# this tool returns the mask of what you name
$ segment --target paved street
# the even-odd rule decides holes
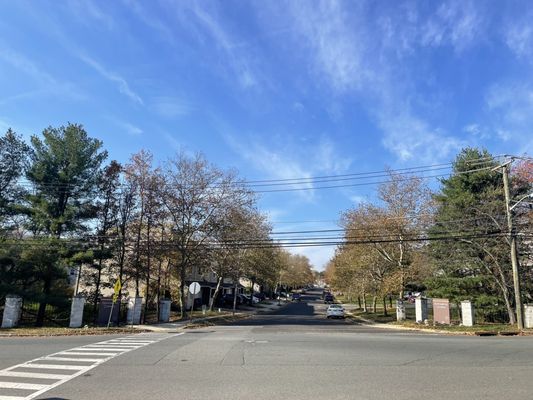
[[[43,386],[55,381],[30,378],[25,373],[18,377],[0,372],[0,399],[32,398],[38,392],[14,387],[14,382],[47,390],[33,398],[44,399],[207,399],[293,399],[316,398],[339,399],[494,399],[531,398],[533,388],[533,337],[487,337],[445,336],[372,328],[341,320],[326,320],[325,307],[316,295],[305,295],[303,302],[288,305],[273,314],[257,316],[234,324],[187,331],[182,335],[154,333],[123,337],[43,338],[0,339],[0,367],[6,368],[40,358],[35,364],[79,365],[84,368],[76,370],[43,370],[47,374],[80,374],[48,390]],[[10,371],[36,373],[39,369],[18,367]],[[97,354],[88,356],[77,354],[84,352]],[[85,357],[94,361],[79,361]]]

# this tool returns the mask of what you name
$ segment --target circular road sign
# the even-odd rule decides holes
[[[189,285],[189,292],[194,295],[198,294],[200,291],[200,285],[198,282],[194,282]]]

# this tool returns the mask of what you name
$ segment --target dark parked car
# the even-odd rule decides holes
[[[255,294],[254,292],[254,296],[258,298],[261,302],[262,301],[266,299],[266,297],[265,293],[260,293],[256,292]]]
[[[299,293],[293,293],[292,296],[292,301],[301,301],[301,294]]]
[[[233,308],[234,296],[233,294],[225,294],[220,297],[218,304],[223,307],[228,307]],[[237,295],[237,305],[241,305],[243,303],[243,299],[241,295]]]
[[[324,302],[325,304],[329,303],[333,303],[334,299],[333,295],[329,293],[328,293],[324,295]]]

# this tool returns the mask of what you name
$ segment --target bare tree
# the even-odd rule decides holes
[[[164,171],[164,183],[161,187],[161,197],[167,210],[171,225],[170,242],[178,257],[175,263],[180,281],[181,307],[181,314],[183,318],[186,303],[185,284],[187,274],[195,263],[204,265],[209,259],[209,245],[216,232],[220,228],[222,211],[231,205],[244,204],[249,200],[249,192],[239,185],[234,174],[224,172],[207,162],[205,158],[201,155],[190,157],[183,153],[179,153],[172,159],[167,162]]]

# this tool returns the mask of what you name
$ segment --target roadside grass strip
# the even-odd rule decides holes
[[[52,389],[77,377],[113,358],[136,349],[176,336],[182,335],[185,333],[169,334],[141,333],[121,338],[108,340],[69,349],[34,359],[5,369],[0,371],[0,400],[27,400],[32,399]]]

